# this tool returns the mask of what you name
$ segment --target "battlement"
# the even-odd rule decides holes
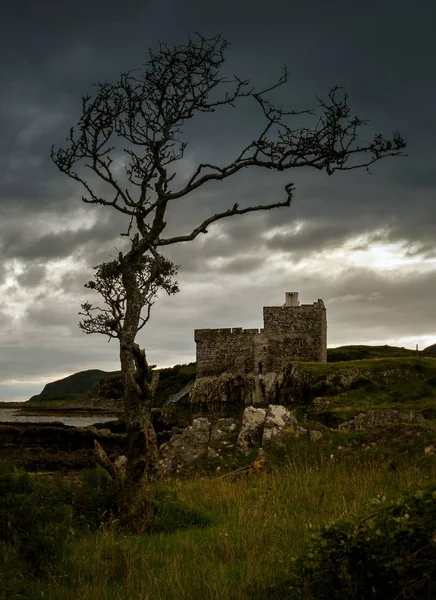
[[[194,338],[195,342],[206,340],[211,340],[217,337],[232,336],[239,335],[250,336],[257,335],[263,333],[263,329],[245,329],[241,327],[235,328],[228,328],[206,329],[194,329]]]

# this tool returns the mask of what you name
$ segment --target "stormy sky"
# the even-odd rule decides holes
[[[436,35],[436,6],[432,0],[396,0],[272,1],[125,0],[121,3],[91,1],[18,0],[3,6],[0,24],[0,400],[28,399],[50,381],[87,368],[118,369],[118,347],[101,336],[86,336],[77,326],[80,303],[93,298],[83,286],[92,274],[92,266],[117,256],[128,222],[110,208],[82,204],[82,188],[57,170],[49,156],[51,145],[63,145],[69,130],[79,119],[82,98],[96,81],[116,80],[121,72],[140,67],[146,61],[147,47],[156,49],[159,42],[186,43],[188,34],[199,30],[206,36],[221,34],[231,42],[224,73],[250,79],[257,87],[275,83],[286,63],[290,78],[273,99],[285,108],[299,110],[316,106],[315,94],[325,99],[332,86],[346,87],[352,114],[370,121],[360,134],[365,142],[380,131],[389,137],[398,129],[407,142],[407,157],[385,159],[366,171],[337,172],[332,176],[308,169],[276,173],[251,170],[212,186],[174,206],[168,221],[171,231],[186,233],[204,218],[237,202],[244,204],[283,200],[285,183],[294,182],[295,192],[291,208],[239,217],[218,223],[194,243],[173,247],[167,254],[180,265],[180,294],[158,299],[150,322],[139,338],[151,362],[163,367],[195,360],[194,328],[206,327],[262,327],[262,305],[282,305],[286,291],[298,291],[303,304],[323,298],[328,310],[328,346],[348,344],[391,344],[420,349],[436,341],[434,290],[436,286],[435,217],[436,177],[434,141],[436,129]],[[199,162],[228,163],[250,140],[261,124],[259,111],[252,105],[241,111],[216,112],[189,124],[189,143],[176,175],[183,181]]]

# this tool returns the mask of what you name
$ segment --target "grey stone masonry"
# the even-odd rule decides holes
[[[247,329],[239,328],[217,329],[195,329],[195,339],[197,351],[197,377],[219,375],[226,372],[237,374],[278,372],[287,364],[298,361],[317,362],[327,362],[327,333],[326,310],[322,300],[306,305],[300,305],[297,292],[287,292],[284,306],[263,308],[264,329]]]

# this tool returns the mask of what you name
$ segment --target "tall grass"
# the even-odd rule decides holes
[[[279,465],[271,467],[267,472],[242,478],[199,478],[195,480],[173,480],[165,484],[165,489],[193,512],[210,515],[210,525],[158,534],[130,535],[117,529],[116,524],[70,543],[68,557],[59,564],[49,580],[34,582],[27,587],[27,598],[102,600],[130,599],[157,600],[242,600],[278,597],[269,595],[267,589],[287,579],[293,559],[302,553],[312,532],[333,521],[367,514],[370,502],[377,494],[392,498],[411,483],[421,483],[436,476],[436,465],[434,459],[404,461],[393,471],[391,462],[363,456],[357,458],[334,455],[321,446],[308,445],[296,439]]]

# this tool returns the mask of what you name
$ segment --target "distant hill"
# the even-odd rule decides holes
[[[436,344],[432,344],[434,345],[429,346],[423,350],[425,351],[423,352],[433,353],[431,354],[436,354]]]
[[[327,351],[327,362],[333,362],[359,360],[377,358],[399,357],[420,356],[432,356],[432,352],[428,348],[422,351],[418,351],[401,347],[391,346],[387,345],[381,346],[353,345],[348,346],[343,346],[335,348],[329,348]],[[433,355],[436,351],[436,344],[433,353]]]
[[[121,399],[122,395],[122,388],[120,371],[108,372],[100,370],[89,370],[76,373],[63,379],[48,383],[40,394],[31,397],[29,401],[32,405],[62,407],[72,406],[77,407],[108,405]],[[170,368],[158,369],[160,376],[155,393],[155,406],[161,406],[170,395],[177,392],[190,381],[195,378],[196,366],[194,362],[187,365],[176,365]]]
[[[109,376],[117,374],[119,372],[109,372],[95,369],[78,372],[62,379],[46,384],[41,393],[32,397],[29,401],[33,402],[39,400],[48,400],[49,398],[67,395],[73,395],[84,394],[97,382]]]

